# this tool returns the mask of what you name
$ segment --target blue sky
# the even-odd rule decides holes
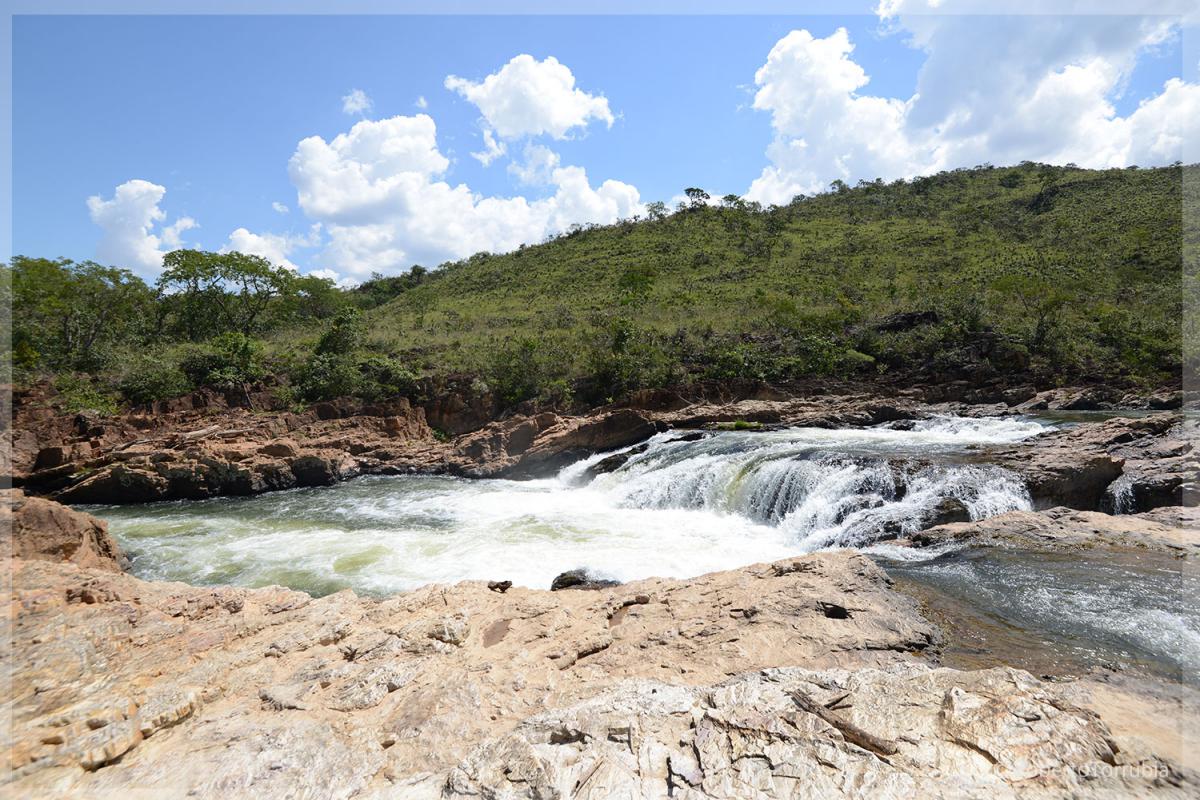
[[[30,255],[101,258],[154,278],[157,258],[171,245],[165,229],[182,218],[179,243],[211,249],[236,246],[337,279],[361,280],[372,271],[395,272],[484,249],[502,250],[575,222],[606,221],[640,212],[648,200],[670,200],[690,185],[776,203],[843,178],[904,177],[940,168],[1031,159],[1102,165],[1168,163],[1181,155],[1160,143],[1194,121],[1196,75],[1183,73],[1179,28],[1172,19],[1002,17],[758,16],[454,16],[17,16],[13,21],[13,252]],[[519,120],[496,111],[528,81],[562,78],[574,81],[557,95],[534,88],[522,96],[536,104]],[[552,159],[559,170],[533,182],[516,174],[535,154]],[[420,165],[379,154],[420,138]],[[486,166],[470,154],[483,150],[486,130],[506,151]],[[342,99],[354,88],[366,93],[371,108],[348,115]],[[495,90],[447,89],[450,74],[475,87],[497,75]],[[1040,46],[1037,59],[999,41],[1008,35]],[[538,114],[566,121],[565,131],[539,132]],[[504,68],[521,53],[533,57],[520,72]],[[363,140],[333,145],[357,123]],[[298,144],[320,136],[320,145],[301,155]],[[485,198],[527,199],[496,205]],[[304,178],[288,172],[298,159]]]

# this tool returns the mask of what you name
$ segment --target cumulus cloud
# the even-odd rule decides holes
[[[144,180],[134,179],[117,186],[112,198],[106,200],[98,195],[87,198],[87,204],[92,221],[102,229],[102,238],[97,246],[96,257],[101,262],[131,269],[152,278],[161,268],[165,247],[171,249],[181,247],[181,233],[199,226],[191,217],[183,217],[164,227],[166,215],[159,205],[166,193],[165,187]]]
[[[272,204],[272,209],[278,213],[283,214],[289,213],[289,207],[285,204],[275,200]]]
[[[513,58],[496,72],[477,82],[452,75],[446,78],[444,84],[446,88],[459,94],[479,109],[485,129],[501,139],[511,140],[527,136],[548,135],[555,139],[564,139],[575,130],[584,128],[593,120],[599,120],[611,127],[614,118],[606,98],[577,89],[572,71],[552,56],[540,62],[526,53]]]
[[[424,95],[420,95],[417,99],[414,104],[418,109],[424,110],[428,108],[428,102]]]
[[[642,210],[637,188],[611,179],[593,187],[582,167],[554,165],[546,170],[546,184],[554,192],[543,199],[491,197],[474,194],[466,184],[453,185],[443,178],[450,163],[437,147],[435,122],[425,114],[356,123],[350,130],[327,141],[317,135],[300,141],[289,163],[289,175],[297,190],[300,207],[309,217],[323,224],[329,240],[319,258],[322,266],[352,277],[363,277],[374,271],[395,271],[415,263],[430,265],[482,251],[507,251],[578,223],[609,223]]]
[[[316,247],[320,242],[320,223],[314,225],[306,235],[264,233],[256,234],[243,227],[237,228],[230,235],[227,243],[219,252],[229,252],[234,251],[265,258],[273,264],[297,272],[300,268],[288,258],[296,249]]]
[[[911,97],[891,98],[869,94],[869,75],[853,57],[854,46],[844,28],[821,39],[804,30],[793,31],[777,42],[755,76],[754,108],[770,113],[775,137],[767,152],[770,163],[747,191],[748,198],[766,202],[785,202],[796,194],[822,190],[831,180],[891,179],[986,162],[1002,164],[1030,160],[1095,167],[1164,164],[1181,158],[1183,131],[1200,123],[1200,86],[1174,79],[1127,116],[1119,116],[1113,103],[1124,90],[1140,54],[1175,35],[1171,20],[1162,17],[1013,15],[987,18],[957,12],[986,10],[984,3],[941,3],[930,0],[887,0],[877,10],[885,24],[926,55]]]
[[[524,150],[524,158],[522,162],[514,161],[508,166],[508,172],[516,178],[520,183],[534,186],[550,184],[553,173],[560,165],[560,156],[545,145],[527,144]]]
[[[360,115],[369,112],[373,106],[373,101],[362,89],[351,89],[350,93],[342,97],[343,107],[343,112],[349,115]]]
[[[482,165],[486,167],[494,160],[507,152],[507,148],[505,142],[498,142],[491,130],[485,129],[483,133],[484,147],[483,151],[471,153],[472,157],[478,160]]]

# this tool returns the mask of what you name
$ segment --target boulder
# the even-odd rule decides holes
[[[552,580],[550,591],[557,591],[566,589],[595,590],[621,585],[619,581],[597,577],[585,569],[576,569],[561,573]]]
[[[971,521],[971,515],[964,503],[956,498],[950,497],[941,500],[929,513],[923,523],[929,527],[946,524]]]
[[[11,552],[14,557],[24,559],[37,559],[55,562],[69,562],[83,568],[120,572],[127,563],[114,539],[108,534],[107,523],[86,513],[75,511],[56,502],[34,497],[27,497],[19,490],[5,490],[0,505],[0,534],[9,539],[3,546],[5,552]]]

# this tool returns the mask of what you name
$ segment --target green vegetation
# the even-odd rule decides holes
[[[789,380],[815,376],[941,380],[1005,375],[1044,381],[1109,380],[1155,384],[1171,379],[1180,369],[1183,290],[1200,292],[1200,280],[1181,278],[1183,168],[1090,170],[1025,163],[1016,167],[957,170],[910,181],[835,183],[828,192],[766,209],[729,194],[716,205],[698,188],[671,214],[661,202],[648,205],[646,218],[580,228],[502,256],[483,253],[438,268],[373,279],[349,291],[321,279],[297,276],[254,256],[177,251],[168,255],[159,283],[151,289],[127,271],[93,264],[17,257],[6,271],[14,301],[12,356],[17,381],[78,373],[93,376],[99,394],[141,404],[204,385],[228,388],[249,385],[270,374],[287,377],[281,390],[291,402],[352,394],[373,399],[417,392],[419,375],[466,374],[508,406],[532,399],[558,404],[602,402],[630,390],[708,380]]]

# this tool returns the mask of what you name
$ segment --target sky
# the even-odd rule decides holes
[[[1094,167],[1163,165],[1186,158],[1184,132],[1200,130],[1200,91],[1195,64],[1184,64],[1180,16],[985,16],[971,0],[884,0],[870,13],[853,15],[593,16],[17,16],[12,19],[13,254],[99,260],[155,280],[164,253],[181,246],[257,253],[280,265],[347,284],[488,251],[504,252],[582,223],[604,224],[641,214],[650,201],[675,202],[690,185],[770,204],[827,189],[830,182],[906,178],[950,168],[1031,160]]]

